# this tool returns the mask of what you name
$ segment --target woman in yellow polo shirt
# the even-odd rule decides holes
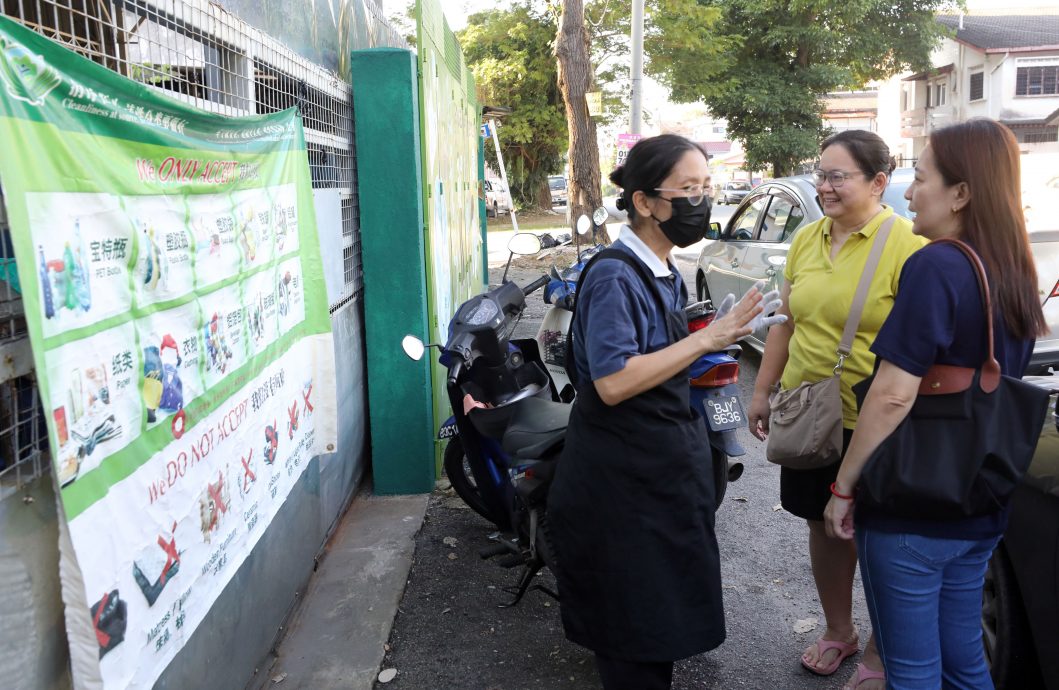
[[[783,312],[789,320],[770,329],[748,416],[751,432],[761,439],[768,437],[769,389],[778,382],[784,389],[829,378],[836,363],[836,351],[873,238],[884,221],[895,212],[880,202],[892,169],[888,147],[879,136],[867,131],[844,131],[827,138],[822,145],[818,169],[814,173],[817,192],[826,217],[801,229],[792,241],[784,273]],[[845,658],[859,651],[859,636],[852,619],[852,586],[857,559],[853,542],[827,536],[822,518],[840,462],[813,471],[781,468],[781,503],[787,511],[808,521],[810,560],[827,625],[822,637],[804,652],[801,662],[809,670],[820,675],[832,675]],[[912,222],[897,218],[871,284],[850,357],[846,360],[841,381],[846,446],[857,422],[857,407],[851,386],[871,374],[874,358],[868,349],[892,308],[903,262],[925,243],[911,232]],[[872,639],[867,644],[863,661],[847,688],[867,680],[858,690],[868,690],[882,679],[874,673],[883,669]]]

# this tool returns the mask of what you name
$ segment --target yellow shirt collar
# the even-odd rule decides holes
[[[868,239],[872,238],[879,229],[884,221],[891,216],[894,212],[893,208],[883,203],[883,210],[877,214],[863,227],[852,234],[856,235],[860,235]],[[831,236],[832,220],[828,217],[824,229],[824,235],[829,240]]]

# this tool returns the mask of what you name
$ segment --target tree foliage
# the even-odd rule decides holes
[[[551,207],[546,176],[563,173],[568,140],[567,117],[558,84],[558,67],[554,49],[562,6],[561,0],[516,0],[502,8],[470,15],[467,27],[457,35],[465,58],[475,75],[480,103],[512,107],[512,114],[505,117],[499,130],[499,137],[513,196],[521,206]],[[629,0],[591,0],[584,5],[596,88],[603,92],[604,114],[599,120],[605,122],[627,116],[628,58]],[[491,166],[497,167],[492,145],[487,145],[486,154]]]
[[[556,63],[552,50],[556,27],[550,14],[524,0],[504,10],[490,10],[469,16],[467,26],[458,36],[465,58],[475,75],[479,101],[484,105],[511,107],[513,113],[503,118],[499,136],[512,194],[520,205],[551,206],[546,177],[560,170],[567,139],[567,128],[562,99],[558,91]],[[486,147],[487,159],[496,168],[495,154],[491,145]]]
[[[659,43],[648,47],[650,73],[671,88],[675,100],[687,102],[704,100],[714,115],[728,120],[728,132],[743,143],[749,169],[760,169],[770,164],[776,176],[786,174],[797,164],[814,156],[825,129],[823,124],[824,96],[829,92],[862,88],[868,81],[887,78],[907,68],[923,69],[929,66],[930,53],[946,30],[934,20],[935,13],[956,7],[954,0],[823,0],[659,0],[669,11],[652,15]],[[697,23],[688,19],[697,13],[703,20]]]

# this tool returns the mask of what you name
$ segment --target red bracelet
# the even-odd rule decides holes
[[[830,492],[835,496],[841,499],[853,501],[854,499],[854,495],[846,495],[839,492],[836,488],[837,482],[832,482],[830,486]]]

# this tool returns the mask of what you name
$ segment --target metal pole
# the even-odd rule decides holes
[[[497,122],[494,118],[489,121],[489,126],[494,144],[496,153],[499,170],[505,189],[505,192],[508,197],[508,202],[510,209],[510,215],[514,232],[518,233],[519,231],[516,214],[506,173],[506,168],[503,160],[497,132]]]
[[[643,82],[643,39],[644,17],[644,0],[632,0],[632,33],[631,50],[632,54],[631,75],[632,92],[631,103],[630,134],[641,134]]]

